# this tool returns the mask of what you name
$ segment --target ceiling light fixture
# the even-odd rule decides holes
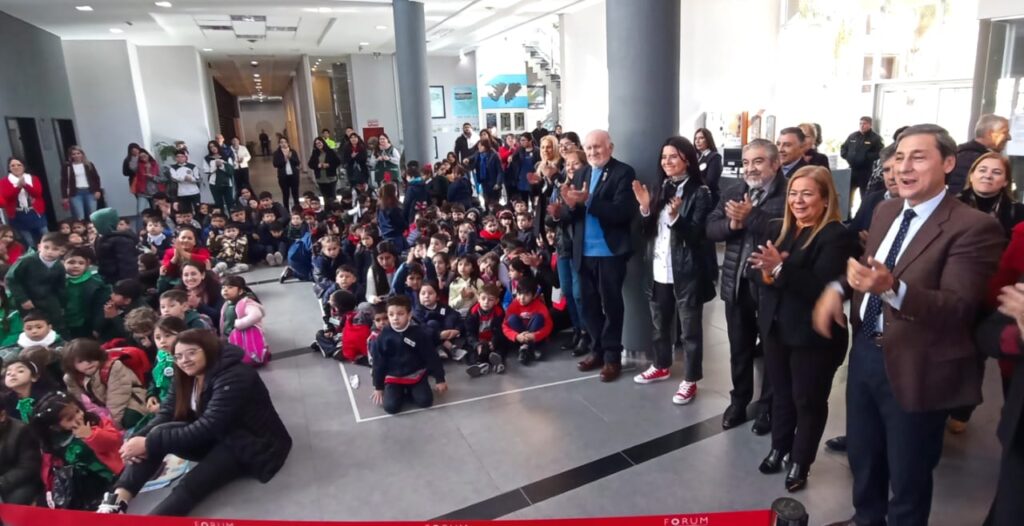
[[[360,42],[359,45],[362,46],[368,46],[371,44],[368,42]]]
[[[124,30],[120,28],[111,28],[108,30],[112,33],[116,34],[120,34],[124,33]]]
[[[92,7],[88,5],[83,5],[79,6],[76,6],[75,9],[79,11],[86,12],[93,11]]]
[[[384,25],[377,25],[376,28],[378,30],[384,30],[388,29],[388,26]]]
[[[158,1],[154,3],[156,6],[166,8],[170,8],[174,5],[171,2],[167,1]]]
[[[255,60],[254,60],[249,63],[253,66],[258,66],[259,64],[259,62]]]
[[[260,74],[258,73],[254,73],[253,76],[255,78],[260,78]]]
[[[205,52],[212,52],[213,50],[213,48],[202,48],[202,51]]]

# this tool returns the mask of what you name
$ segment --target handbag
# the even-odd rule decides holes
[[[75,470],[73,465],[64,465],[59,467],[55,466],[51,467],[52,485],[48,501],[51,508],[58,509],[68,509],[76,497],[76,490],[74,482],[75,474]]]

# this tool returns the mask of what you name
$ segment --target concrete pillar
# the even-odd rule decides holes
[[[424,7],[422,2],[407,0],[393,0],[394,27],[396,44],[396,65],[400,99],[399,103],[402,126],[403,150],[407,161],[416,160],[422,163],[432,162],[433,153],[427,73]]]
[[[680,0],[606,0],[607,61],[609,84],[609,129],[614,145],[613,157],[633,166],[639,180],[650,188],[660,183],[658,172],[659,145],[667,138],[679,134],[680,30]],[[652,270],[642,262],[643,243],[639,235],[635,235],[636,245],[624,285],[625,316],[622,343],[627,351],[648,351],[651,343],[651,324],[644,282]]]

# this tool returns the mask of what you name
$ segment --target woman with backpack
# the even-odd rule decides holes
[[[146,403],[146,385],[144,379],[149,368],[149,360],[141,349],[129,348],[110,352],[103,350],[98,342],[89,338],[78,338],[73,340],[64,348],[63,367],[68,392],[87,407],[92,404],[100,408],[101,413],[108,413],[111,420],[121,429],[131,429],[147,416]]]
[[[243,351],[235,346],[223,343],[212,331],[192,328],[180,334],[174,348],[175,371],[171,391],[154,419],[121,447],[121,456],[129,464],[97,511],[101,513],[125,514],[131,500],[162,466],[162,460],[168,453],[199,462],[174,486],[169,496],[150,512],[155,515],[185,516],[204,498],[219,488],[243,476],[249,476],[265,483],[274,477],[286,460],[293,442],[273,405],[268,391],[256,370],[243,363]]]

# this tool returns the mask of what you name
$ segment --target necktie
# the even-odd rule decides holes
[[[913,209],[909,209],[904,212],[903,218],[896,236],[885,260],[885,265],[890,271],[894,268],[897,257],[905,240],[912,219],[917,216]],[[871,294],[869,297],[860,331],[866,336],[871,337],[877,332],[878,319],[882,310],[882,301],[880,296]]]
[[[753,206],[758,206],[765,192],[764,188],[754,188],[750,190],[750,199]]]

